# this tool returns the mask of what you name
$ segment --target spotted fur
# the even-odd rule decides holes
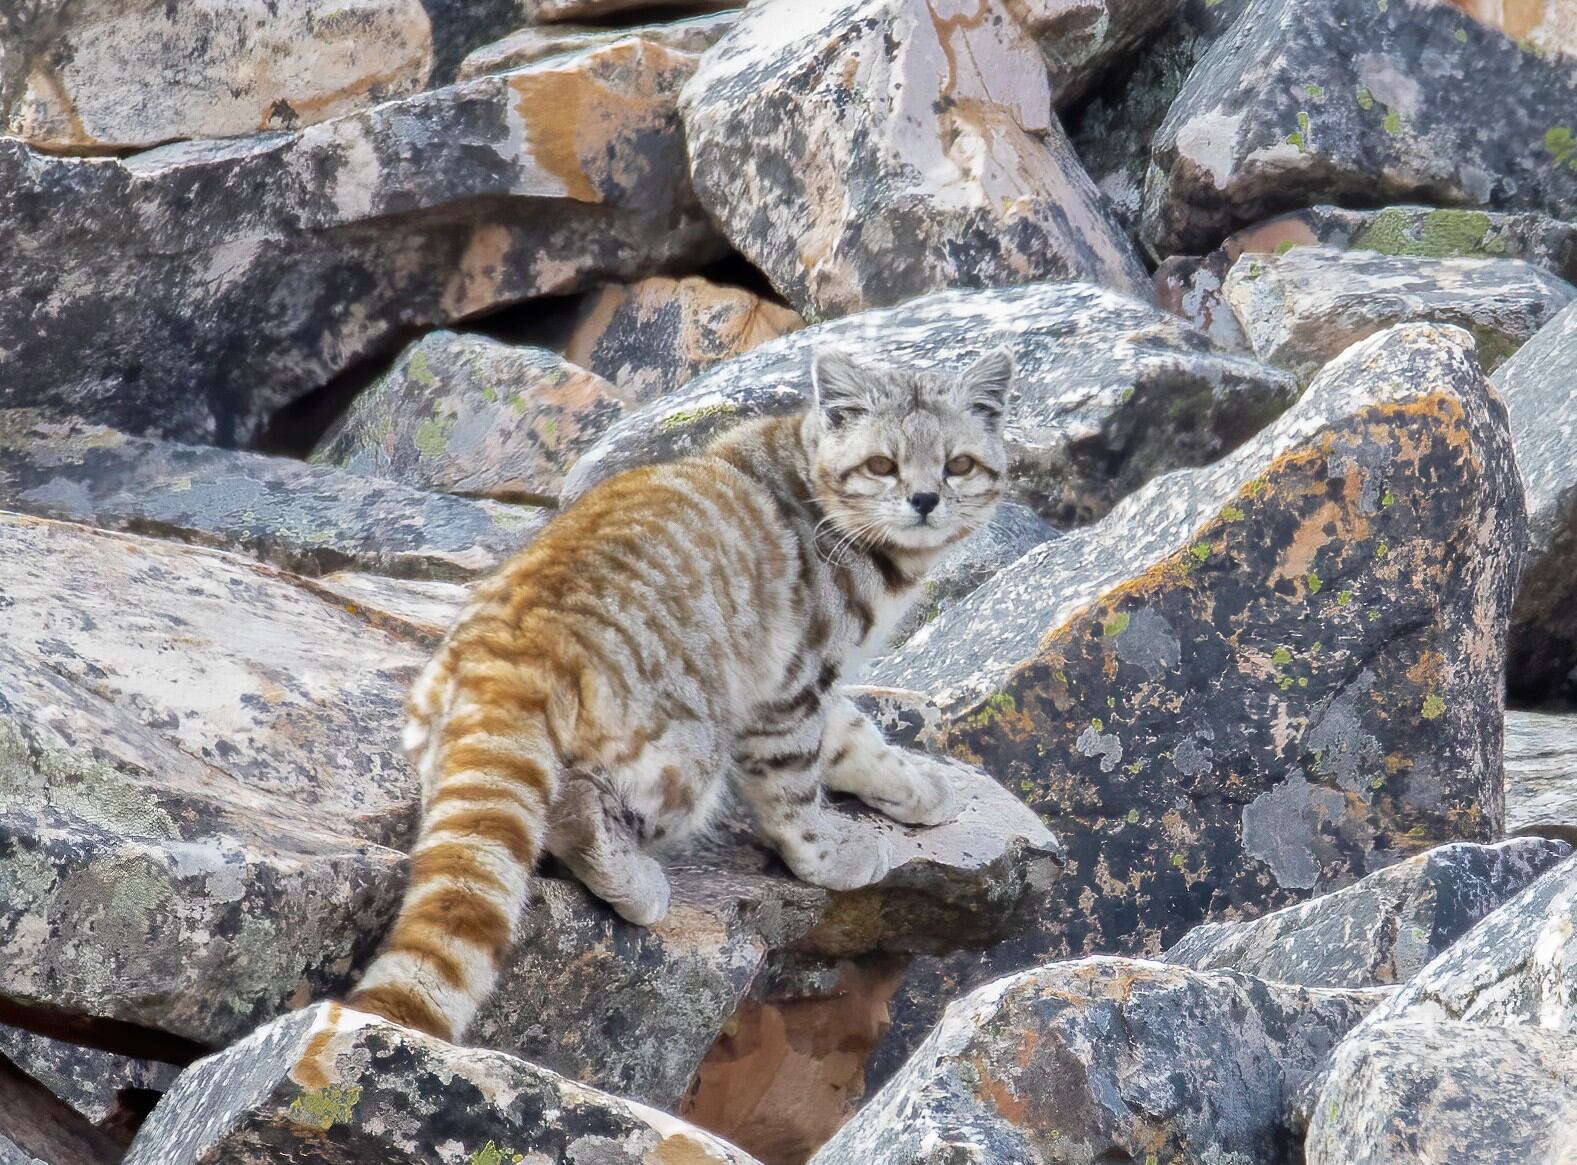
[[[988,353],[961,378],[862,367],[840,352],[821,352],[812,361],[815,404],[803,414],[742,425],[696,457],[622,473],[585,494],[479,590],[412,690],[404,744],[422,776],[425,814],[402,911],[350,1004],[446,1038],[459,1038],[496,980],[541,851],[548,850],[624,918],[641,925],[657,922],[668,908],[669,884],[650,850],[703,829],[731,788],[753,812],[763,836],[801,879],[847,890],[881,879],[891,864],[885,849],[846,837],[842,818],[827,811],[823,790],[846,791],[901,822],[934,825],[957,813],[953,763],[893,748],[835,687],[847,667],[881,647],[931,563],[988,519],[1004,490],[1001,427],[1012,363],[1005,352]]]

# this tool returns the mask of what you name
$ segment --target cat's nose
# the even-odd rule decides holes
[[[922,518],[926,517],[938,506],[940,499],[939,494],[932,492],[912,494],[909,500],[912,506]]]

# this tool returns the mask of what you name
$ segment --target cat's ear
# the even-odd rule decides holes
[[[961,375],[958,385],[959,407],[982,418],[994,430],[1000,428],[1014,374],[1014,361],[1011,351],[1005,347],[999,347],[985,353]]]
[[[848,353],[839,348],[819,348],[812,353],[811,374],[817,412],[828,429],[836,429],[853,416],[870,412],[876,402],[871,375],[852,359]]]

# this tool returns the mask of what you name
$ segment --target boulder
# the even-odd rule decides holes
[[[728,9],[742,7],[744,0],[666,0],[600,0],[515,0],[522,14],[528,22],[546,24],[555,22],[602,18],[634,10],[659,8],[698,10]]]
[[[1530,527],[1530,550],[1522,587],[1513,616],[1507,683],[1513,695],[1521,699],[1577,698],[1577,461],[1572,452],[1577,436],[1577,395],[1571,388],[1571,371],[1577,358],[1577,307],[1568,307],[1505,364],[1495,378],[1495,386],[1509,409],[1518,463],[1527,493]]]
[[[631,285],[611,285],[585,297],[564,346],[566,358],[612,381],[643,404],[664,396],[721,362],[730,360],[766,342],[804,327],[804,322],[795,312],[742,288],[720,285],[697,275],[679,279],[653,277]]]
[[[1577,715],[1507,711],[1505,723],[1505,769],[1506,829],[1510,834],[1559,838],[1577,844]]]
[[[674,96],[696,59],[635,40],[392,101],[297,132],[171,145],[122,159],[51,158],[0,138],[0,182],[9,210],[0,223],[0,404],[49,408],[134,432],[229,445],[253,441],[273,411],[311,392],[406,329],[424,329],[518,301],[717,256],[721,246],[690,193]],[[567,101],[587,114],[574,120],[559,116]]]
[[[1264,982],[1232,972],[1201,973],[1142,961],[1099,957],[1035,968],[999,980],[950,1005],[938,1025],[903,1069],[813,1158],[813,1165],[939,1165],[968,1161],[1046,1165],[1071,1161],[1266,1162],[1290,1159],[1296,1141],[1287,1123],[1293,1098],[1377,997],[1376,993],[1308,989]]]
[[[515,1161],[593,1162],[614,1165],[751,1165],[748,1156],[685,1122],[630,1101],[580,1085],[509,1055],[456,1046],[331,1004],[320,1004],[273,1021],[236,1045],[190,1068],[149,1118],[125,1158],[124,1165],[266,1165],[288,1160],[297,1165],[344,1165],[349,1162],[377,1162],[381,1165],[496,1165]]]
[[[1445,0],[1489,27],[1498,29],[1529,50],[1542,55],[1559,54],[1577,58],[1577,23],[1573,22],[1569,0],[1530,0],[1520,3],[1508,3],[1504,0]]]
[[[167,4],[164,0],[75,0],[59,7],[60,19],[13,43],[26,78],[10,95],[0,91],[0,124],[10,134],[35,147],[57,153],[90,154],[143,149],[173,141],[298,129],[424,89],[433,69],[433,34],[421,0],[277,0],[273,2]]]
[[[612,28],[593,25],[563,24],[533,25],[518,29],[508,36],[478,48],[468,54],[459,66],[458,78],[464,80],[493,73],[507,72],[555,55],[601,47],[632,36],[671,50],[700,53],[715,43],[735,20],[736,14],[730,10],[668,22]]]
[[[1457,325],[1474,335],[1479,362],[1491,373],[1564,308],[1577,299],[1577,287],[1522,260],[1413,258],[1312,246],[1292,248],[1279,255],[1247,255],[1238,259],[1226,277],[1222,291],[1258,358],[1291,371],[1305,384],[1327,362],[1356,341],[1397,323],[1426,320]]]
[[[1123,67],[1150,38],[1181,13],[1185,0],[1059,0],[1017,0],[1006,7],[1038,43],[1045,57],[1056,110],[1067,111],[1083,100],[1106,74]]]
[[[570,499],[622,469],[695,452],[724,429],[751,417],[799,410],[807,401],[810,353],[818,344],[838,344],[877,362],[960,370],[984,349],[1002,344],[1013,352],[1017,374],[1005,432],[1013,457],[1012,474],[1019,498],[1057,526],[1088,521],[1105,513],[1121,495],[1168,469],[1212,461],[1245,440],[1289,405],[1297,392],[1290,377],[1250,359],[1219,352],[1199,333],[1145,303],[1084,284],[1041,284],[1023,287],[938,293],[900,306],[824,323],[762,345],[612,427],[571,472],[564,493]]]
[[[1527,1029],[1499,1029],[1447,1021],[1403,1021],[1386,1023],[1353,1035],[1339,1047],[1313,1111],[1305,1147],[1308,1165],[1410,1165],[1426,1161],[1434,1165],[1563,1165],[1577,1158],[1577,1039],[1568,1034]]]
[[[0,1165],[108,1165],[120,1159],[120,1146],[106,1133],[96,1128],[35,1080],[0,1055]]]
[[[1057,953],[1158,953],[1202,921],[1253,918],[1454,839],[1489,841],[1501,834],[1502,637],[1517,575],[1525,520],[1503,409],[1490,392],[1463,331],[1407,324],[1361,342],[1329,366],[1297,404],[1251,442],[1211,466],[1167,475],[1126,498],[1100,523],[1038,546],[871,668],[867,682],[927,692],[938,707],[919,739],[984,767],[1041,813],[1068,846],[1065,871],[1036,927],[982,955],[917,965],[901,993],[884,1064],[926,1028],[942,996]]]
[[[1233,969],[1274,981],[1325,987],[1369,987],[1404,983],[1483,918],[1571,852],[1566,843],[1532,838],[1485,845],[1451,843],[1390,866],[1337,891],[1247,922],[1208,923],[1190,932],[1161,958],[1166,962],[1199,970]]]
[[[1520,894],[1481,920],[1469,933],[1448,948],[1375,1011],[1374,1023],[1395,1019],[1420,1020],[1457,1020],[1496,1026],[1534,1025],[1577,1035],[1577,859],[1569,859],[1550,870]]]
[[[554,501],[569,469],[599,436],[635,403],[635,395],[541,347],[514,347],[487,338],[441,331],[428,334],[402,353],[391,370],[358,395],[345,414],[318,443],[311,461],[428,490],[504,500]]]
[[[682,94],[682,112],[697,193],[729,239],[803,316],[812,321],[896,303],[942,288],[1010,285],[1049,279],[1085,279],[1147,298],[1149,278],[1081,167],[1052,110],[1052,89],[1037,43],[1011,15],[1007,0],[985,0],[983,6],[949,0],[938,8],[924,0],[809,0],[794,5],[791,20],[780,5],[751,5],[710,52]]]
[[[347,568],[412,578],[468,579],[490,570],[522,545],[545,523],[545,510],[460,499],[284,458],[131,436],[81,421],[50,422],[31,410],[0,410],[0,505],[12,510],[238,551],[308,576]]]
[[[0,1025],[0,1055],[45,1087],[92,1124],[113,1129],[125,1118],[143,1114],[140,1105],[150,1096],[169,1090],[180,1070],[176,1065],[152,1060],[123,1056]]]
[[[1316,201],[1382,204],[1411,199],[1464,207],[1542,211],[1561,219],[1577,214],[1577,144],[1562,120],[1569,116],[1577,60],[1538,54],[1445,4],[1363,0],[1250,0],[1230,36],[1220,38],[1194,69],[1156,135],[1144,197],[1143,234],[1157,256],[1210,247],[1236,228]]]

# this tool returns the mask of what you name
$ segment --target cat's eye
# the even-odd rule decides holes
[[[882,477],[891,476],[896,473],[897,465],[892,459],[885,456],[877,455],[869,458],[864,464],[865,470],[873,475]]]
[[[967,474],[975,467],[976,463],[973,457],[961,454],[948,460],[945,467],[948,476],[961,476]]]

